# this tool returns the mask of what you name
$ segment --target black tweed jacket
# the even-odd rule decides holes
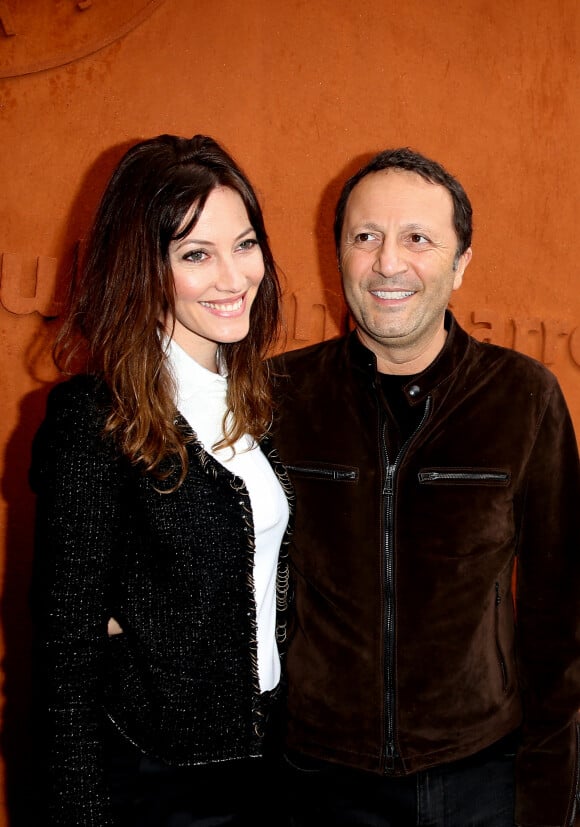
[[[256,617],[253,590],[254,533],[250,500],[244,484],[193,442],[189,447],[190,470],[182,486],[172,493],[159,492],[160,483],[131,466],[102,434],[108,399],[106,388],[94,378],[82,376],[59,385],[50,393],[46,417],[35,438],[30,480],[37,497],[36,542],[31,604],[36,631],[35,672],[42,742],[48,756],[49,824],[102,825],[112,824],[105,777],[104,734],[108,718],[126,738],[148,754],[174,765],[192,765],[260,755],[265,712],[257,675]],[[285,538],[278,566],[278,639],[283,647],[288,581]],[[268,444],[262,446],[290,499],[288,477]],[[124,633],[109,638],[106,624],[111,616],[118,620]]]

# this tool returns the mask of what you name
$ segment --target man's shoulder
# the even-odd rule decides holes
[[[504,380],[511,376],[524,384],[529,384],[549,390],[558,385],[558,381],[554,373],[546,366],[536,359],[528,355],[506,347],[487,342],[483,342],[471,337],[472,351],[479,363],[478,370],[489,372],[490,380],[494,369],[501,371],[501,375]]]
[[[556,377],[551,370],[535,358],[513,349],[475,338],[456,322],[450,329],[450,335],[446,350],[450,354],[451,376],[459,380],[463,392],[469,388],[472,400],[478,394],[489,400],[494,400],[495,404],[511,407],[514,411],[521,408],[528,409],[533,399],[539,406],[539,410],[543,410],[550,400],[563,399],[563,395]]]

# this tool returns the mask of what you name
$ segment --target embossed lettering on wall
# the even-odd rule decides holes
[[[295,343],[299,343],[304,345],[339,335],[341,331],[345,317],[345,308],[341,294],[326,290],[322,291],[306,288],[302,288],[289,294],[285,302],[285,315],[288,322],[288,336]]]
[[[483,307],[462,313],[454,310],[461,325],[477,339],[517,350],[533,357],[552,368],[565,360],[570,360],[580,368],[580,324],[572,319],[559,317],[509,315],[493,308]],[[26,315],[36,312],[45,317],[58,316],[62,306],[58,294],[59,261],[49,256],[31,256],[10,252],[1,254],[0,281],[0,305],[11,314]],[[285,297],[284,308],[287,321],[287,341],[289,347],[303,346],[339,335],[346,328],[346,308],[341,294],[330,290],[322,290],[311,287],[292,291]]]
[[[570,319],[563,318],[511,316],[491,308],[482,308],[460,314],[455,311],[459,322],[475,338],[523,352],[553,368],[564,361],[571,361],[580,368],[580,324]],[[323,292],[323,299],[315,290],[304,289],[292,292],[284,303],[288,322],[288,345],[297,347],[339,335],[345,328],[346,310],[341,295],[328,291]]]
[[[0,0],[0,22],[3,32],[6,37],[10,37],[16,35],[13,18],[11,12],[6,3],[2,0]]]
[[[61,309],[61,304],[57,297],[57,282],[58,262],[56,258],[45,256],[32,257],[6,252],[2,256],[0,275],[0,303],[5,310],[17,315],[26,315],[36,312],[45,317],[53,317],[58,315]]]
[[[507,316],[496,310],[489,308],[482,308],[468,313],[465,318],[458,317],[459,321],[471,335],[480,340],[514,349],[527,354],[549,366],[555,366],[568,352],[576,364],[580,367],[580,327],[570,319],[533,316]]]
[[[98,51],[126,34],[143,22],[165,0],[68,0],[25,0],[0,0],[0,78],[15,77],[65,65]]]

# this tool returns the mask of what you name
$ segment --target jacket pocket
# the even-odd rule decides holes
[[[303,775],[316,776],[333,769],[332,765],[327,762],[305,755],[291,751],[286,751],[283,756],[283,760],[287,768],[295,775]]]
[[[151,684],[145,676],[145,670],[136,655],[126,632],[108,637],[106,673],[104,692],[104,704],[107,715],[119,730],[134,743],[145,749],[151,749],[150,737],[158,727],[158,712],[152,702],[153,694]]]
[[[418,480],[421,484],[444,485],[475,485],[498,486],[508,486],[511,477],[510,473],[502,469],[472,468],[427,468],[418,472]]]
[[[355,467],[330,464],[320,463],[305,462],[298,465],[286,464],[285,467],[291,476],[299,477],[302,479],[310,479],[334,481],[341,482],[358,482],[359,476],[359,469]]]
[[[497,654],[500,670],[503,690],[504,694],[508,692],[509,684],[507,666],[507,662],[501,642],[500,627],[500,615],[502,603],[502,596],[500,584],[496,581],[495,586],[495,638]]]

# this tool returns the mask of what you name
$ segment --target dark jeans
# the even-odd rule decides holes
[[[514,738],[510,737],[471,757],[404,777],[392,778],[354,770],[292,754],[286,756],[286,793],[293,827],[349,827],[356,825],[368,827],[514,827]]]

